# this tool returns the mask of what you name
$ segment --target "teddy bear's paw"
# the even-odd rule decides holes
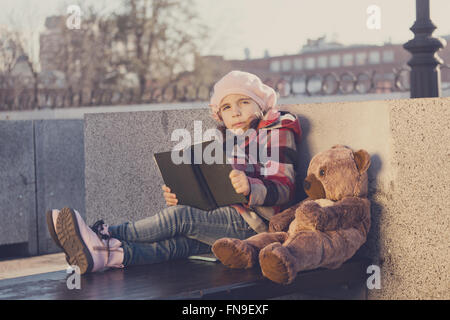
[[[326,215],[323,208],[320,204],[312,200],[308,200],[303,203],[296,211],[296,222],[298,230],[323,230],[323,225],[326,220]]]
[[[224,238],[216,241],[212,246],[212,250],[214,254],[226,267],[244,269],[255,267],[254,266],[258,263],[256,250],[250,245],[241,240],[237,239]]]
[[[290,253],[287,248],[283,246],[279,243],[274,243],[267,246],[262,250],[260,252],[259,257],[259,261],[263,275],[272,281],[281,284],[290,284],[294,279],[296,275],[295,267]]]

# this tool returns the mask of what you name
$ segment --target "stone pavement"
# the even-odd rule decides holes
[[[6,279],[20,277],[37,274],[57,271],[61,270],[65,270],[68,266],[67,262],[65,261],[65,257],[64,253],[56,253],[52,254],[30,257],[13,259],[5,260],[0,260],[0,281]]]

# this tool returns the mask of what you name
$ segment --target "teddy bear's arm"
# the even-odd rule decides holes
[[[352,197],[348,197],[336,202],[333,206],[322,207],[314,201],[308,201],[303,203],[298,209],[296,213],[296,221],[298,225],[297,229],[310,229],[314,230],[327,231],[352,228],[352,227],[360,229],[362,223],[362,231],[367,234],[370,223],[370,201],[364,198]]]
[[[304,200],[303,201],[298,203],[271,217],[269,223],[269,232],[276,232],[287,231],[291,223],[295,218],[295,213],[297,208],[301,205]]]
[[[358,228],[369,219],[370,221],[370,201],[365,198],[353,197],[349,197],[341,200],[337,202],[334,206],[326,207],[324,209],[326,217],[330,216],[330,224],[327,223],[327,218],[323,219],[324,221],[324,227],[327,230],[333,230],[354,228]],[[367,229],[365,233],[369,232]]]

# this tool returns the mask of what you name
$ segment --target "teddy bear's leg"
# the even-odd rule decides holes
[[[311,260],[311,263],[317,263],[316,260],[320,260],[318,253],[318,249],[321,245],[321,240],[316,231],[308,231],[304,230],[288,238],[284,244],[276,243],[271,244],[260,251],[259,260],[262,272],[264,276],[277,283],[284,284],[288,284],[292,282],[297,274],[304,266],[305,260]]]
[[[277,283],[288,284],[294,280],[298,272],[305,270],[311,270],[319,267],[336,268],[352,256],[356,251],[365,241],[365,237],[356,229],[352,228],[344,230],[324,232],[316,231],[302,231],[287,239],[283,245],[277,244],[272,244],[261,250],[259,257],[262,272],[264,276]]]
[[[216,241],[212,246],[212,250],[216,257],[225,265],[231,268],[251,268],[258,263],[258,255],[261,249],[273,242],[284,242],[287,238],[287,233],[283,232],[269,233],[265,232],[253,236],[245,240],[242,240],[230,238],[223,238]]]
[[[341,266],[346,261],[351,258],[366,240],[366,233],[361,226],[359,229],[351,228],[335,231],[326,232],[327,236],[327,246],[323,248],[325,253],[320,266],[331,269],[335,269]]]

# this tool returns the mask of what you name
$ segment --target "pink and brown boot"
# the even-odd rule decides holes
[[[98,223],[94,225],[96,233],[85,223],[78,211],[68,208],[64,208],[57,214],[55,228],[55,232],[58,240],[61,246],[68,257],[68,263],[79,267],[81,275],[88,272],[102,271],[111,268],[124,268],[123,261],[124,253],[119,240],[110,237],[108,231],[103,229],[106,226]]]

